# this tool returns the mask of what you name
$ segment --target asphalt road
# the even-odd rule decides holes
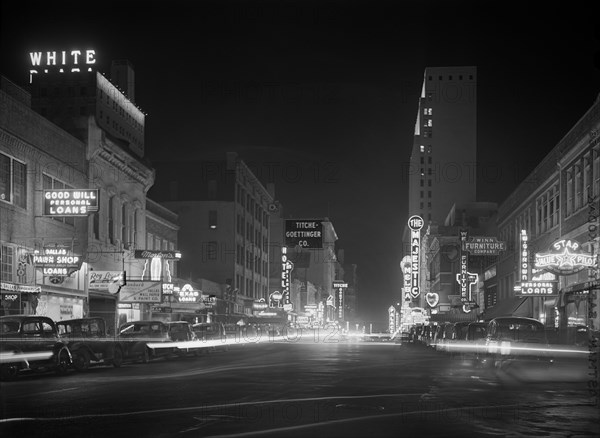
[[[600,436],[600,408],[588,390],[587,381],[557,382],[543,378],[524,382],[512,377],[476,368],[470,363],[421,346],[369,342],[351,343],[305,339],[301,341],[268,342],[234,345],[228,351],[207,353],[197,357],[174,359],[159,359],[148,364],[126,364],[122,368],[96,367],[81,373],[71,372],[67,376],[41,375],[21,377],[17,382],[1,382],[0,437],[356,437],[436,436],[440,437],[525,436]]]

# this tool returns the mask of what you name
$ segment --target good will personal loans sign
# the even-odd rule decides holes
[[[94,212],[98,211],[98,205],[99,193],[98,189],[49,189],[43,191],[43,216],[87,216],[90,212]]]

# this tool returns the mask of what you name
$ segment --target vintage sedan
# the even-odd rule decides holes
[[[205,348],[210,346],[209,350],[221,350],[225,351],[228,350],[228,335],[231,340],[231,336],[227,332],[225,326],[219,322],[213,322],[209,323],[197,323],[193,325],[193,330],[198,340],[202,342]]]
[[[171,340],[176,343],[177,350],[177,354],[182,356],[189,355],[198,355],[200,352],[201,345],[192,327],[192,323],[185,321],[171,321],[166,323],[168,328],[168,332]]]
[[[519,379],[532,374],[539,376],[544,376],[552,365],[553,359],[551,355],[544,325],[539,320],[525,317],[498,317],[491,320],[488,324],[486,331],[485,347],[480,359],[482,364],[499,372],[504,376],[510,375],[511,378]]]
[[[125,323],[120,326],[117,337],[118,343],[122,347],[125,361],[138,361],[146,363],[155,358],[163,357],[167,358],[172,357],[177,354],[177,349],[170,336],[167,324],[161,321],[148,320],[134,321]],[[164,343],[164,346],[159,345]]]
[[[21,373],[52,371],[62,376],[67,373],[72,364],[72,357],[67,344],[59,335],[54,321],[50,317],[31,315],[12,315],[0,317],[0,374],[3,379],[8,380],[17,378]]]
[[[110,364],[117,368],[120,367],[123,361],[123,350],[114,337],[107,334],[105,320],[99,317],[84,318],[67,320],[63,320],[56,323],[60,336],[67,342],[73,358],[73,364],[76,369],[80,371],[86,370],[92,365]]]

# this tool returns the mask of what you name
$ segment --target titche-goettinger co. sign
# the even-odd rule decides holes
[[[99,192],[98,189],[45,189],[43,192],[43,216],[87,216],[89,213],[98,211]]]

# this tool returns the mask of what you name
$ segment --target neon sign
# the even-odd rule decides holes
[[[468,272],[468,255],[463,249],[468,237],[467,231],[461,230],[460,233],[461,246],[460,257],[460,273],[456,274],[456,279],[460,287],[460,293],[461,301],[463,304],[463,311],[467,313],[471,312],[470,304],[472,304],[472,286],[478,284],[478,274],[475,274]]]
[[[44,206],[43,216],[87,216],[90,212],[94,212],[98,211],[98,189],[86,189],[82,190],[74,189],[49,189],[44,191]]]
[[[592,268],[596,266],[597,262],[597,255],[592,255],[583,251],[579,243],[575,241],[563,239],[553,244],[547,253],[535,253],[535,267],[539,269],[544,269],[558,275],[570,275],[578,272],[586,268]]]
[[[87,67],[87,71],[92,71],[92,65],[96,64],[96,53],[94,49],[82,50],[34,52],[30,52],[29,56],[31,63],[30,73],[35,74],[39,73],[38,68],[43,68],[45,73],[48,73],[48,68],[58,68],[59,73],[67,70],[74,72],[80,72],[82,67]]]
[[[292,311],[292,304],[290,298],[290,282],[291,272],[293,268],[293,263],[288,259],[287,254],[287,247],[282,247],[282,253],[281,260],[282,264],[281,283],[281,287],[282,289],[281,294],[284,301],[283,306],[284,310],[288,311]]]
[[[348,286],[348,284],[342,281],[334,281],[333,284],[333,288],[337,289],[338,295],[337,293],[338,301],[338,316],[339,320],[343,320],[344,318],[344,308],[343,303],[344,291]]]
[[[412,215],[408,221],[408,226],[411,231],[411,285],[410,294],[412,298],[417,298],[420,294],[419,276],[420,266],[420,231],[423,227],[424,223],[423,219],[417,215]]]
[[[521,250],[520,255],[520,281],[529,281],[529,261],[528,242],[528,238],[526,230],[521,230],[520,241]]]

